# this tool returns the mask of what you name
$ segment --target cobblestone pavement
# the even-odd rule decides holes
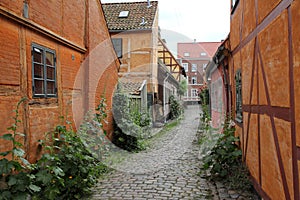
[[[229,193],[223,188],[219,186],[219,189],[223,190],[221,196],[218,193],[218,186],[209,182],[205,179],[200,177],[198,174],[200,170],[200,163],[198,159],[198,151],[199,147],[196,143],[196,137],[199,121],[199,106],[189,106],[185,113],[185,117],[177,127],[164,135],[157,140],[151,149],[146,151],[130,155],[124,161],[119,164],[113,172],[102,178],[94,189],[91,199],[99,199],[103,200],[107,199],[122,200],[162,199],[222,199],[231,199]],[[237,199],[240,195],[234,194],[237,197],[232,199]]]

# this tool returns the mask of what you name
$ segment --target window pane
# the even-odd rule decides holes
[[[46,64],[49,65],[54,66],[54,54],[50,53],[51,52],[46,52]]]
[[[55,82],[47,81],[47,92],[48,96],[50,94],[55,94]]]
[[[197,71],[197,64],[192,64],[192,71],[195,72]]]
[[[188,52],[184,52],[184,57],[189,57],[190,55],[190,53]]]
[[[117,54],[118,58],[121,58],[122,56],[122,39],[120,38],[113,38],[112,41],[114,49]]]
[[[188,63],[182,63],[183,68],[184,66],[185,72],[188,72]]]
[[[40,80],[34,80],[34,84],[35,88],[34,94],[44,94],[44,81]]]
[[[47,67],[47,79],[50,80],[55,80],[55,69],[52,67]]]
[[[42,65],[38,64],[34,64],[34,78],[44,78],[44,69]]]
[[[43,63],[43,57],[42,50],[38,49],[39,48],[34,48],[33,51],[33,56],[34,62],[41,63]]]

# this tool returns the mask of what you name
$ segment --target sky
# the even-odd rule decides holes
[[[164,40],[165,38],[171,51],[176,51],[175,43],[180,42],[190,42],[195,39],[199,42],[218,42],[226,38],[229,33],[230,25],[230,0],[158,0],[159,4],[158,6],[159,10],[159,25],[161,29],[161,35]],[[126,2],[147,1],[145,0],[101,0],[102,3],[122,2]]]

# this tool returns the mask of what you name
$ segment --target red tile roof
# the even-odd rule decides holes
[[[181,58],[185,58],[184,53],[186,52],[190,53],[189,58],[202,58],[200,57],[208,58],[212,58],[220,45],[221,45],[222,42],[192,42],[188,43],[178,43],[177,45],[178,57]],[[206,56],[201,56],[201,53],[206,53]]]
[[[157,11],[158,2],[156,1],[151,1],[151,7],[148,8],[148,4],[146,0],[145,2],[136,2],[114,3],[104,3],[102,4],[105,17],[107,22],[108,28],[111,31],[115,31],[138,30],[143,30],[152,29],[152,28],[155,18]],[[121,11],[129,11],[128,17],[119,17],[119,15]],[[144,17],[146,24],[141,24],[142,20],[143,16]]]
[[[124,93],[133,94],[140,94],[141,90],[141,88],[143,88],[146,82],[146,80],[141,81],[137,80],[133,79],[135,78],[126,77],[122,77],[120,81],[122,89],[122,90]]]

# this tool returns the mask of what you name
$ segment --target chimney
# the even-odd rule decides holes
[[[196,39],[194,39],[194,43],[196,43]]]
[[[150,0],[147,0],[148,6],[147,4],[147,8],[150,8],[152,6],[150,2]]]

